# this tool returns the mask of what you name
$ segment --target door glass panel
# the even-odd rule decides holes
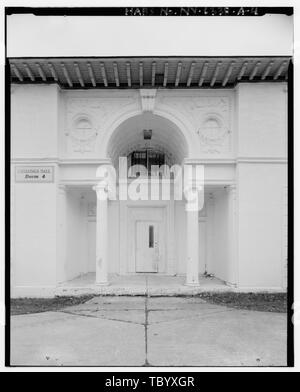
[[[153,248],[154,246],[154,227],[155,226],[151,225],[149,227],[149,248]]]

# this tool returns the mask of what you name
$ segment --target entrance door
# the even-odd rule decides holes
[[[158,272],[159,258],[159,223],[152,221],[136,221],[136,272],[147,272],[154,273]]]

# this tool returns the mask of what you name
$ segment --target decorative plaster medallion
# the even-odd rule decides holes
[[[201,127],[198,131],[202,149],[203,151],[211,153],[219,153],[223,151],[225,142],[230,132],[223,124],[221,118],[215,114],[211,114],[206,117]]]
[[[101,96],[94,97],[81,94],[81,96],[67,96],[66,99],[65,122],[65,128],[67,131],[66,136],[70,136],[70,152],[78,152],[85,153],[95,151],[97,135],[109,125],[106,125],[119,115],[120,112],[133,105],[137,106],[137,95],[134,96],[130,95],[116,96],[112,94],[111,96]],[[75,122],[81,119],[86,120],[78,124]]]
[[[94,149],[96,139],[97,135],[97,130],[93,126],[91,121],[87,115],[79,115],[74,119],[70,134],[72,140],[73,148],[73,152],[81,152],[81,153],[93,151]]]

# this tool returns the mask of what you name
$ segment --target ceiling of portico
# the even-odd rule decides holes
[[[177,126],[170,121],[159,116],[148,113],[144,113],[144,114],[133,117],[125,121],[116,129],[111,137],[108,147],[108,155],[112,160],[113,164],[117,167],[119,156],[128,156],[132,151],[144,149],[148,148],[165,153],[168,157],[168,161],[172,164],[181,164],[183,160],[188,154],[188,147],[185,138]],[[152,136],[151,140],[144,140],[143,129],[152,130]]]
[[[268,57],[150,57],[80,58],[13,58],[9,59],[12,83],[56,83],[63,88],[72,89],[147,88],[228,88],[233,87],[240,82],[278,82],[287,80],[290,57]]]

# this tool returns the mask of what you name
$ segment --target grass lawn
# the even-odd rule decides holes
[[[210,303],[231,307],[239,309],[273,312],[278,312],[283,313],[287,311],[287,302],[285,293],[235,293],[228,292],[224,293],[201,293],[196,296]],[[86,302],[95,296],[93,295],[86,295],[82,296],[70,297],[65,296],[50,298],[27,298],[11,299],[11,315],[15,315],[44,312],[49,311],[56,311],[73,305],[77,305]]]
[[[76,305],[83,303],[93,298],[95,295],[85,295],[78,297],[59,296],[52,298],[23,298],[11,299],[10,303],[11,309],[11,315],[16,315],[33,313],[37,313],[49,311],[54,311],[62,309],[69,306]]]
[[[228,292],[224,293],[207,293],[199,294],[199,297],[205,300],[205,301],[219,305],[222,305],[239,309],[252,310],[258,311],[273,312],[278,312],[283,313],[287,311],[287,297],[285,293],[233,293]]]

